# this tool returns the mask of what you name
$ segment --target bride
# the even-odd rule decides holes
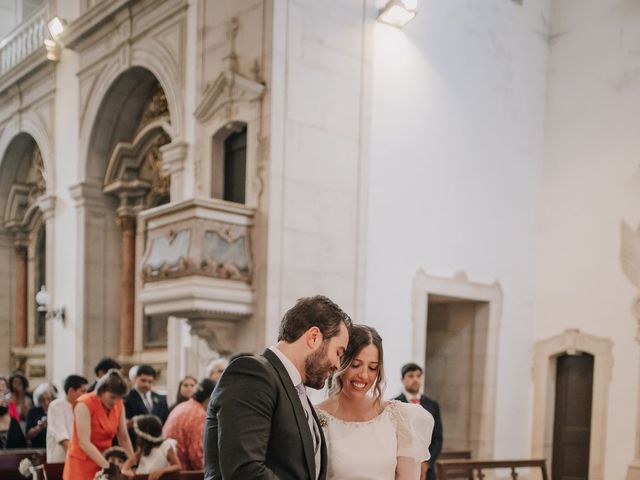
[[[319,420],[325,434],[328,459],[327,480],[419,480],[422,474],[421,464],[429,459],[428,448],[434,423],[433,417],[419,405],[383,400],[384,374],[382,340],[376,330],[366,325],[353,325],[346,350],[339,369],[334,376],[329,392],[329,398],[317,406]]]

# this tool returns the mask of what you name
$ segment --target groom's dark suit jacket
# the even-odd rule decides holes
[[[301,402],[286,369],[275,353],[268,349],[260,356],[239,357],[229,365],[220,379],[211,397],[206,418],[204,438],[205,468],[205,480],[316,480],[316,472],[313,440]],[[325,480],[327,458],[325,441],[320,428],[321,438],[321,462],[319,479]],[[317,417],[313,411],[317,423]]]

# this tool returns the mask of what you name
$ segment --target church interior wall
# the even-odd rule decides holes
[[[637,206],[640,189],[640,176],[638,162],[640,118],[640,93],[638,44],[640,27],[640,4],[620,1],[591,2],[579,6],[557,0],[552,3],[546,129],[546,151],[542,184],[539,228],[535,339],[545,339],[570,328],[612,340],[613,372],[610,384],[606,432],[604,478],[625,478],[626,469],[633,457],[638,411],[639,345],[634,339],[638,326],[632,307],[638,291],[625,275],[621,265],[621,226],[624,221],[635,231],[640,218]]]
[[[363,207],[358,196],[361,130],[364,120],[361,116],[361,92],[364,42],[363,1],[331,2],[330,8],[315,2],[274,2],[272,73],[271,90],[269,189],[269,220],[266,337],[272,339],[276,337],[278,323],[283,313],[299,298],[313,292],[330,296],[359,322],[367,321],[355,312],[356,300],[358,217]]]
[[[413,360],[423,363],[425,359],[412,357],[411,282],[417,269],[448,278],[461,270],[472,281],[501,284],[503,297],[499,326],[494,456],[498,458],[528,456],[530,440],[530,383],[531,351],[534,317],[535,234],[538,185],[543,154],[544,114],[547,47],[545,36],[549,2],[429,2],[402,31],[377,23],[374,28],[371,130],[370,139],[366,322],[376,326],[386,341],[389,377],[388,396],[396,395],[400,388],[399,370],[403,363]]]

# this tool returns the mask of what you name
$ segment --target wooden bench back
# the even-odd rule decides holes
[[[436,466],[437,476],[438,480],[448,480],[461,477],[450,476],[452,473],[458,475],[462,471],[469,476],[461,478],[467,478],[473,480],[475,473],[477,479],[482,480],[484,477],[484,470],[510,469],[511,479],[516,480],[518,476],[517,470],[523,468],[531,468],[540,470],[541,480],[549,480],[546,468],[546,461],[543,459],[529,459],[527,460],[438,460]]]

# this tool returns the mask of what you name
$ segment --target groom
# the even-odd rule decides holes
[[[317,389],[322,388],[330,374],[338,368],[347,345],[351,320],[334,302],[323,296],[301,298],[284,316],[281,322],[277,345],[269,348],[260,356],[241,357],[231,363],[220,379],[210,401],[206,419],[204,440],[205,462],[205,480],[324,480],[326,476],[326,447],[317,416],[306,395],[305,386]]]

